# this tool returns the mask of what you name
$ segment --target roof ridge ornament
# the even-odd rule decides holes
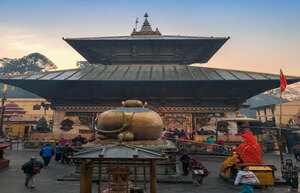
[[[162,35],[158,29],[157,27],[155,31],[153,31],[149,22],[147,18],[149,17],[147,13],[145,13],[144,16],[145,19],[141,28],[140,31],[137,31],[137,24],[130,35],[134,37],[139,36],[162,36]],[[136,19],[136,25],[138,21]]]

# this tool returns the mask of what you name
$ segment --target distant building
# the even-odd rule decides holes
[[[37,121],[43,117],[46,119],[48,124],[53,120],[53,111],[51,107],[47,106],[45,111],[45,109],[42,105],[42,103],[45,104],[50,104],[46,99],[38,98],[8,98],[7,100],[6,98],[5,104],[12,102],[18,105],[18,107],[23,109],[25,113],[23,115],[24,118],[29,120],[36,121]],[[0,100],[1,102],[1,98]]]
[[[5,103],[5,107],[3,123],[4,132],[6,136],[16,136],[27,137],[32,129],[33,129],[36,123],[37,122],[24,118],[24,115],[27,113],[14,102],[10,102],[6,104]]]
[[[282,125],[299,125],[300,127],[300,101],[292,101],[290,102],[286,102],[282,103],[282,112],[281,121]],[[272,121],[275,121],[276,125],[280,125],[280,104],[269,104],[271,105],[266,105],[252,108],[256,110],[256,118],[262,122]]]

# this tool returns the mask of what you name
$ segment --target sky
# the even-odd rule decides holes
[[[289,75],[300,76],[300,1],[296,0],[208,0],[150,0],[146,1],[140,0],[63,0],[0,0],[0,58],[19,58],[34,52],[38,52],[46,56],[57,65],[59,69],[65,69],[76,68],[76,61],[85,60],[76,51],[63,41],[61,37],[86,37],[119,36],[130,35],[138,16],[141,25],[144,13],[147,12],[153,29],[158,27],[163,35],[181,35],[226,37],[231,36],[228,42],[212,57],[210,61],[202,66],[279,74],[279,69],[283,70],[284,74]]]

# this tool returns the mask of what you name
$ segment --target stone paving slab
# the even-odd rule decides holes
[[[68,182],[55,180],[60,176],[70,173],[75,169],[74,165],[64,165],[55,163],[52,159],[48,169],[42,169],[42,173],[38,175],[37,182],[37,186],[35,190],[27,189],[24,185],[25,176],[20,169],[22,164],[29,160],[31,156],[36,156],[39,160],[39,150],[9,150],[6,155],[11,161],[10,168],[0,171],[0,193],[28,193],[32,192],[37,193],[79,193],[79,181],[70,181]],[[222,160],[220,160],[216,164],[216,158],[206,158],[199,156],[198,159],[201,160],[210,171],[211,175],[204,179],[203,185],[199,186],[195,186],[191,184],[175,183],[177,184],[161,183],[157,183],[157,193],[181,193],[183,192],[188,193],[232,193],[241,191],[242,187],[232,186],[222,179],[218,177],[218,173],[214,173],[219,170],[220,164]],[[267,192],[281,193],[288,192],[288,186],[277,186],[272,190],[271,188],[263,189],[255,189],[254,193],[269,193]],[[273,163],[279,161],[278,156],[270,155],[265,155],[264,157]],[[93,193],[97,193],[97,187],[94,183],[93,188]],[[148,187],[148,191],[149,193],[149,184]]]

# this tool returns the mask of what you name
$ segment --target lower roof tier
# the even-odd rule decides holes
[[[122,100],[131,99],[138,99],[143,101],[147,101],[150,105],[159,106],[236,106],[241,104],[251,97],[268,90],[276,88],[280,86],[279,75],[274,75],[270,74],[220,69],[191,66],[159,66],[100,66],[92,68],[88,68],[48,72],[32,74],[4,77],[0,77],[0,82],[5,83],[19,87],[29,91],[47,99],[55,105],[90,105],[119,106]],[[300,81],[300,77],[286,76],[288,84]]]

